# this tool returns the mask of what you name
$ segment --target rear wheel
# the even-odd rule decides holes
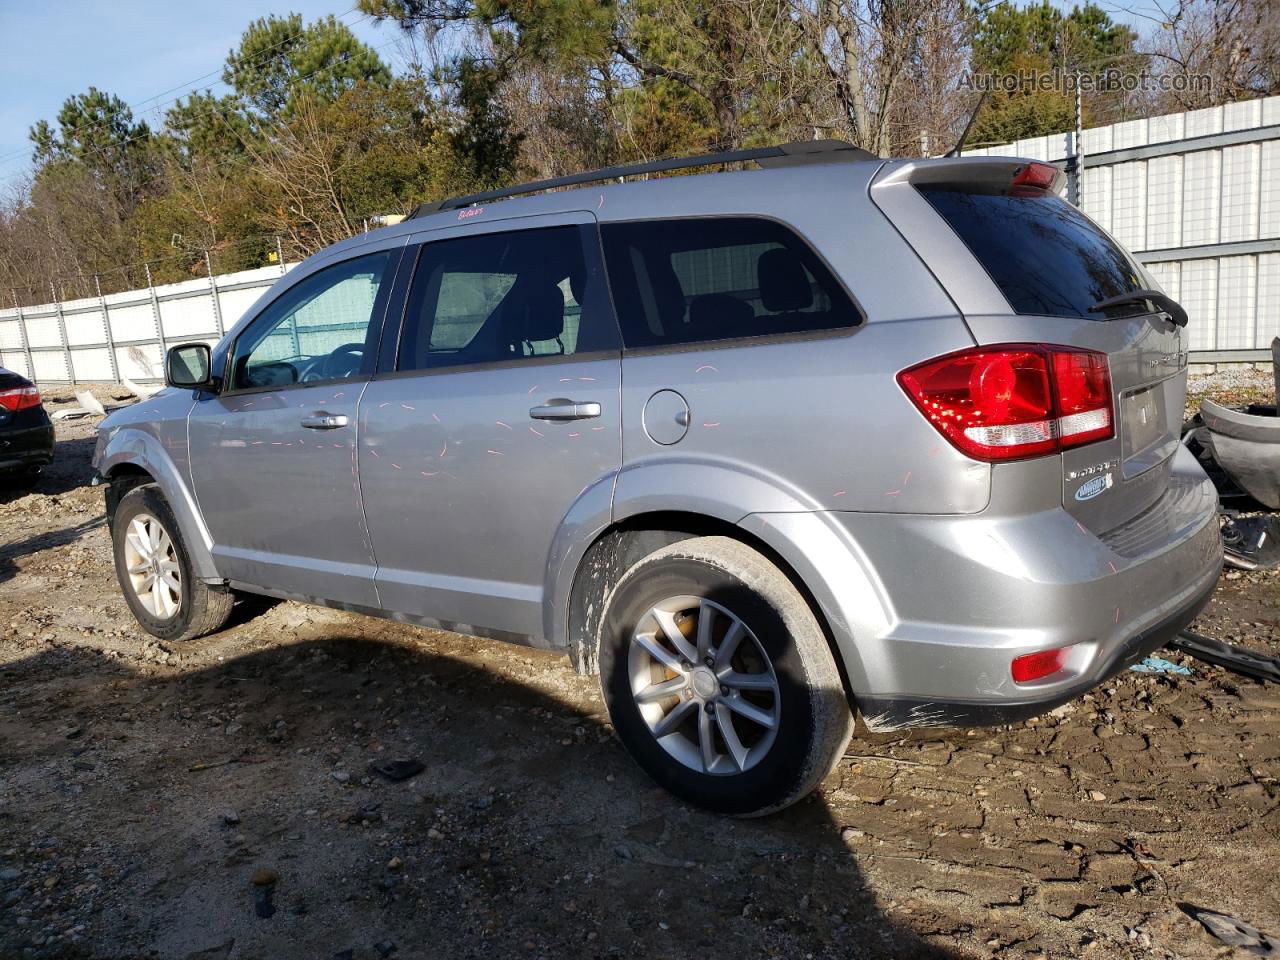
[[[854,726],[838,671],[822,630],[796,587],[760,553],[728,537],[707,537],[683,541],[652,553],[627,571],[609,598],[599,637],[602,692],[620,740],[644,770],[665,788],[691,803],[733,816],[760,816],[801,799],[823,779],[841,755]]]
[[[126,601],[137,621],[147,632],[162,639],[178,641],[192,639],[218,630],[225,624],[234,603],[234,595],[229,591],[212,588],[195,576],[175,517],[156,484],[134,488],[120,500],[113,517],[112,532],[116,572]]]

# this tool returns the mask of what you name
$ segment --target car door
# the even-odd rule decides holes
[[[356,471],[356,425],[358,400],[374,367],[383,318],[404,241],[399,246],[347,259],[312,273],[286,289],[245,328],[230,349],[222,391],[197,401],[188,420],[194,490],[214,544],[213,553],[220,573],[233,580],[287,594],[377,607],[373,557],[362,517]]]
[[[417,258],[393,370],[378,373],[362,400],[359,465],[368,525],[378,562],[377,583],[384,608],[471,632],[507,633],[535,639],[542,635],[543,583],[554,538],[576,503],[586,498],[608,510],[614,477],[621,464],[619,340],[605,285],[594,218],[586,213],[469,226],[425,236]]]

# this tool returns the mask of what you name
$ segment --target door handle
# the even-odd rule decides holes
[[[602,408],[600,402],[578,402],[563,398],[554,398],[546,404],[533,407],[529,412],[530,417],[535,419],[555,421],[564,421],[595,418],[601,416]]]
[[[302,418],[301,426],[305,428],[326,430],[344,427],[349,423],[349,418],[345,415],[332,415],[322,412]]]

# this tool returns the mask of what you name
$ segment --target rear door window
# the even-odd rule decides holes
[[[588,255],[595,243],[594,229],[571,225],[498,233],[489,233],[427,243],[422,247],[411,290],[397,366],[402,371],[573,355],[617,348],[617,335],[598,264],[598,245],[594,257]]]
[[[860,323],[859,311],[823,262],[792,230],[774,221],[744,216],[604,224],[601,230],[614,301],[626,346],[631,348],[846,328]]]
[[[1146,302],[1129,303],[1103,311],[1091,311],[1092,304],[1145,287],[1135,264],[1117,243],[1076,208],[1057,195],[1039,190],[988,191],[939,185],[926,185],[918,188],[935,210],[948,222],[992,278],[1016,313],[1099,319],[1149,312]]]

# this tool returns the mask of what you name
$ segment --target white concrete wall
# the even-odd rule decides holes
[[[60,303],[0,309],[0,365],[40,382],[64,382],[73,379],[82,382],[109,381],[125,377],[138,381],[163,379],[161,333],[166,344],[184,340],[203,340],[212,344],[239,320],[240,316],[292,265],[274,266],[217,276],[212,284],[205,278],[158,286],[152,291],[146,288]],[[220,328],[214,306],[215,291],[222,323]],[[31,364],[24,347],[30,347]],[[28,341],[23,343],[23,327]]]

